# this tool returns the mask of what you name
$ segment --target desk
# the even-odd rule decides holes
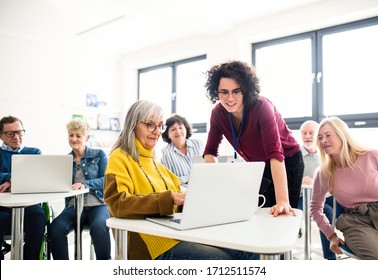
[[[269,208],[259,208],[249,221],[234,223],[190,230],[180,231],[156,224],[143,219],[135,219],[109,218],[106,223],[108,227],[115,229],[115,259],[126,259],[127,253],[127,231],[137,232],[176,239],[185,241],[201,243],[209,245],[259,253],[261,254],[261,259],[280,259],[280,254],[289,252],[295,245],[302,218],[302,210],[296,210],[298,216],[286,215],[281,215],[277,217],[273,217],[269,212]]]
[[[303,195],[303,206],[304,224],[305,228],[304,241],[304,259],[306,260],[310,260],[311,258],[311,221],[310,208],[310,204],[312,192],[312,185],[302,185]]]
[[[81,243],[80,219],[83,208],[83,202],[84,194],[90,190],[88,189],[84,189],[82,190],[74,190],[69,192],[55,193],[22,194],[0,193],[0,206],[12,208],[11,253],[11,259],[23,259],[23,237],[24,215],[24,208],[28,206],[52,200],[61,199],[72,196],[75,196],[75,204],[77,215],[77,226],[75,240],[75,247],[76,259],[82,259]]]

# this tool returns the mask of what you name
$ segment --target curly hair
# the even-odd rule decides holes
[[[219,83],[221,78],[230,78],[235,80],[240,86],[242,90],[243,94],[243,98],[244,108],[248,108],[254,104],[258,98],[260,91],[260,80],[256,74],[255,68],[242,61],[229,61],[231,62],[226,62],[219,65],[213,66],[210,70],[206,72],[207,80],[205,86],[207,90],[207,96],[212,103],[216,103],[219,99],[218,95],[218,91]]]
[[[166,120],[166,124],[167,128],[166,129],[162,134],[162,138],[165,142],[170,143],[171,143],[171,139],[168,136],[169,128],[175,124],[175,123],[182,124],[184,125],[187,133],[186,134],[186,139],[188,139],[192,136],[193,132],[193,130],[190,124],[189,123],[185,118],[181,116],[176,114]]]

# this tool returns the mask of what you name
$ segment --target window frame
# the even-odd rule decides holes
[[[140,75],[147,72],[164,68],[170,67],[172,70],[171,93],[171,106],[172,110],[171,114],[177,113],[177,108],[176,104],[177,96],[177,68],[181,65],[189,63],[207,59],[207,55],[203,54],[205,55],[201,55],[193,57],[161,64],[144,68],[138,69],[138,86],[137,88],[138,92],[137,97],[139,101],[140,97]],[[207,120],[203,120],[206,122],[194,123],[191,124],[195,133],[203,133],[207,131]]]
[[[318,73],[323,74],[323,51],[322,40],[325,35],[330,35],[342,32],[354,30],[374,25],[378,25],[378,17],[374,17],[370,18],[317,30],[307,32],[288,36],[265,41],[253,43],[252,46],[252,64],[258,68],[256,53],[258,49],[270,46],[281,44],[298,40],[310,38],[312,50],[311,49],[312,72],[313,77],[312,90],[312,105],[311,103],[312,112],[311,117],[304,117],[284,118],[290,129],[298,129],[303,122],[311,119],[319,122],[319,121],[325,117],[324,112],[324,104],[323,77],[318,83],[316,80]],[[378,110],[377,113],[346,114],[336,115],[348,123],[349,127],[361,127],[365,128],[370,127],[378,127]]]

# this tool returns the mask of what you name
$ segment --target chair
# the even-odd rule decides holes
[[[96,260],[95,256],[95,252],[92,238],[91,237],[90,250],[90,260]],[[47,247],[48,249],[46,253],[48,256],[47,260],[48,259],[51,259],[51,250],[49,244],[49,242],[47,242]],[[84,225],[83,227],[83,231],[81,232],[88,232],[88,235],[90,229],[89,225]],[[55,215],[53,207],[49,208],[51,209],[52,213],[54,213],[53,218],[55,218]]]
[[[50,260],[51,258],[50,248],[48,240],[48,232],[47,230],[49,225],[51,221],[55,216],[52,207],[47,203],[49,202],[45,202],[41,204],[44,211],[47,220],[47,224],[43,242],[41,245],[41,247],[39,259],[42,260]],[[11,235],[5,235],[4,237],[4,241],[2,245],[2,251],[3,255],[5,255],[11,251],[11,246],[9,242],[11,241]]]
[[[344,210],[340,204],[334,198],[333,203],[333,219],[332,224],[333,228],[335,228],[336,220],[339,215],[343,213]],[[343,254],[350,258],[357,259],[359,259],[360,258],[356,256],[349,247],[345,245],[341,245],[340,248]]]
[[[92,238],[91,237],[90,250],[90,260],[96,260],[94,247]],[[88,232],[88,235],[90,230],[89,224],[88,226],[87,224],[83,226],[83,232],[86,231],[84,232]]]
[[[358,259],[358,260],[361,258],[359,258],[354,254],[350,248],[345,245],[341,245],[343,246],[340,246],[340,248],[343,254],[351,258]]]

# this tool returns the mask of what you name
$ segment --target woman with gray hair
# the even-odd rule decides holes
[[[90,232],[96,255],[96,260],[106,260],[111,258],[110,253],[111,248],[109,228],[106,225],[106,221],[109,217],[109,213],[103,197],[104,187],[104,175],[107,163],[107,156],[103,150],[89,148],[86,144],[90,137],[89,133],[90,129],[88,123],[82,120],[74,119],[67,124],[68,140],[69,144],[72,149],[70,153],[73,157],[73,164],[72,187],[73,190],[88,188],[90,192],[84,196],[84,208],[81,217],[81,226],[89,225]],[[66,207],[58,217],[54,219],[50,226],[49,233],[53,258],[57,260],[69,260],[67,235],[74,230],[76,221],[76,212],[74,208],[74,199],[69,197],[66,201]]]
[[[165,130],[162,108],[152,102],[140,100],[133,104],[126,115],[124,127],[117,140],[109,157],[109,161],[105,175],[105,199],[111,216],[121,218],[138,218],[143,219],[149,216],[158,216],[171,215],[179,211],[185,200],[185,195],[181,190],[179,178],[154,158],[154,149],[160,136]],[[184,260],[194,260],[211,259],[215,260],[228,259],[259,259],[258,254],[210,246],[146,234],[130,232],[129,241],[129,259]]]

